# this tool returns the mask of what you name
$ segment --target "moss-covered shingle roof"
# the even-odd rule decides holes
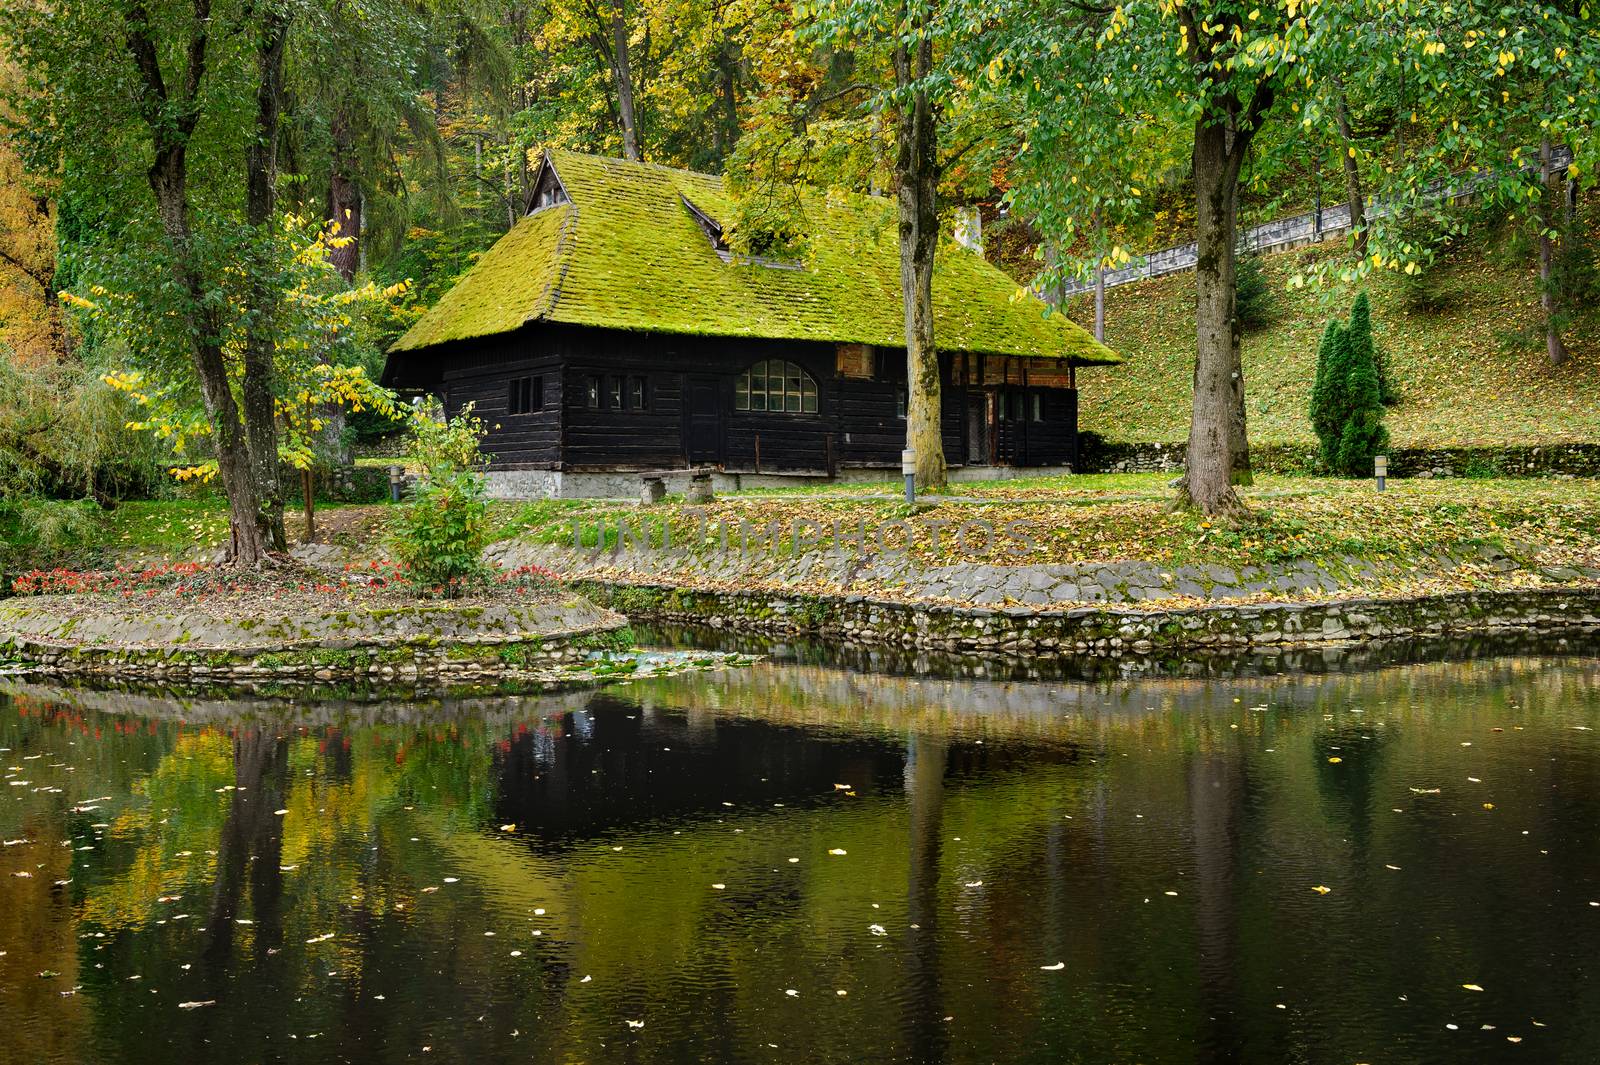
[[[800,268],[725,260],[685,201],[713,219],[732,220],[735,208],[719,177],[556,150],[546,157],[570,200],[526,216],[392,347],[392,351],[415,351],[451,341],[506,333],[534,321],[668,333],[755,337],[905,346],[893,203],[877,197],[815,193],[806,199],[810,232]],[[1117,363],[1122,359],[1062,315],[1046,313],[1046,306],[977,254],[952,244],[940,250],[934,281],[936,343],[943,350],[990,354],[1073,358],[1082,363]]]

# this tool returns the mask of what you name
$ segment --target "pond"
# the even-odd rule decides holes
[[[1312,672],[1271,661],[1145,676],[1007,678],[862,672],[791,652],[749,668],[549,695],[364,701],[73,691],[0,678],[0,1062],[1321,1062],[1594,1061],[1600,1029],[1600,657],[1476,648],[1398,661],[1319,658]]]

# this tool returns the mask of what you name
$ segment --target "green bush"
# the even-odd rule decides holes
[[[441,594],[454,595],[471,579],[482,574],[483,566],[481,555],[489,534],[488,509],[481,466],[484,459],[477,446],[485,427],[468,406],[456,417],[443,422],[421,415],[414,423],[413,454],[422,467],[420,481],[401,510],[394,530],[395,552],[416,585],[436,588]]]
[[[1272,292],[1262,264],[1262,257],[1255,253],[1244,253],[1238,257],[1236,267],[1236,316],[1242,329],[1251,330],[1270,324],[1272,309]]]
[[[1364,293],[1358,297],[1348,325],[1335,320],[1329,323],[1319,347],[1317,371],[1308,415],[1320,442],[1321,457],[1325,467],[1348,476],[1364,476],[1371,472],[1373,457],[1387,450],[1388,444],[1378,366],[1370,331],[1370,309]]]

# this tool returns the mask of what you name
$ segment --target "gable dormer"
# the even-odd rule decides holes
[[[545,155],[527,200],[525,215],[530,215],[549,207],[570,203],[570,198],[548,154]]]

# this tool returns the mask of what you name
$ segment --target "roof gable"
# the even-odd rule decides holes
[[[731,218],[736,206],[717,177],[653,165],[552,150],[546,156],[534,189],[559,188],[569,201],[534,208],[392,347],[393,351],[411,351],[454,340],[505,333],[535,320],[640,331],[905,346],[893,203],[883,198],[815,191],[805,195],[810,230],[803,262],[770,261],[736,255],[721,240],[721,219]],[[935,272],[935,337],[942,350],[1009,355],[1071,357],[1081,362],[1115,363],[1122,360],[1061,314],[1048,314],[1045,305],[975,253],[948,242],[939,249]]]

